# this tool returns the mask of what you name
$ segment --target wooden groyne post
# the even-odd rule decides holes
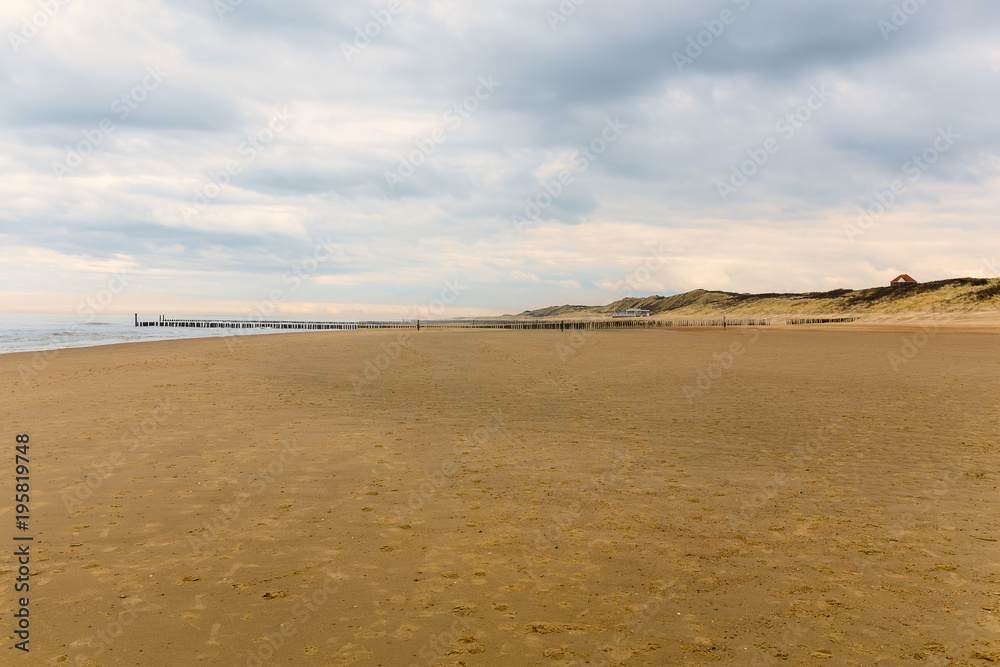
[[[655,320],[651,318],[635,319],[622,318],[603,320],[446,320],[422,321],[418,320],[342,322],[234,319],[172,319],[161,315],[155,320],[139,320],[137,312],[134,317],[134,326],[141,327],[306,330],[406,329],[426,329],[430,328],[522,330],[558,330],[562,332],[573,330],[606,330],[701,327],[756,326],[769,326],[771,321],[764,319],[730,320],[726,317],[710,320]],[[832,321],[852,321],[858,318],[842,318],[829,320],[788,320],[788,324],[810,323]]]

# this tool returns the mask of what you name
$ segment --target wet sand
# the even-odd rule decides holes
[[[5,663],[41,665],[676,665],[987,665],[1000,660],[999,331],[885,326],[864,329],[833,325],[748,330],[565,332],[511,331],[332,332],[184,340],[0,356],[3,432],[12,460],[0,473],[0,518],[14,536],[13,449],[16,432],[31,436],[31,654],[14,650],[12,540],[0,576]]]

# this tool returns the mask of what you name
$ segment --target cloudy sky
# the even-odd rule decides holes
[[[505,0],[493,3],[392,0],[341,2],[326,0],[5,0],[0,9],[0,311],[73,313],[88,296],[115,293],[107,312],[313,315],[339,318],[497,314],[554,304],[598,304],[628,295],[667,294],[699,288],[744,292],[821,290],[882,285],[902,271],[922,280],[996,273],[1000,242],[1000,7],[994,0],[713,0]]]

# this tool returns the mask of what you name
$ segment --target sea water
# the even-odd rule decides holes
[[[91,318],[66,315],[0,313],[0,353],[31,351],[42,351],[66,348],[85,347],[120,343],[189,338],[219,337],[237,335],[258,335],[272,333],[291,333],[292,331],[268,329],[214,329],[155,327],[134,327],[134,315],[101,315]]]

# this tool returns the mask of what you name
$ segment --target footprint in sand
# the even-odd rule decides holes
[[[991,663],[996,663],[1000,662],[1000,651],[985,652],[981,651],[975,651],[969,656],[975,659],[982,660]]]
[[[485,652],[485,647],[480,643],[476,637],[469,635],[460,636],[457,641],[460,644],[464,645],[463,647],[469,654],[477,654]]]
[[[407,625],[402,625],[389,635],[393,637],[404,641],[412,639],[415,632],[419,629],[417,626]]]
[[[387,633],[384,630],[380,629],[385,623],[384,621],[380,621],[367,628],[362,628],[353,634],[357,640],[364,640],[371,639],[383,636]]]
[[[451,610],[451,614],[461,617],[466,617],[471,616],[474,612],[475,606],[471,604],[461,604],[454,606]]]
[[[544,634],[559,633],[563,632],[563,628],[555,624],[549,623],[531,623],[524,627],[525,631],[530,634]]]

